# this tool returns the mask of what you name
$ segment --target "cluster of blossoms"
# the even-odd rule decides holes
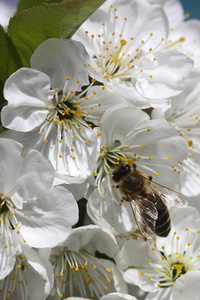
[[[200,20],[185,21],[183,10],[178,0],[116,0],[106,0],[104,4],[85,21],[70,40],[51,38],[40,44],[31,57],[31,68],[20,68],[8,78],[4,87],[4,97],[8,102],[1,112],[1,121],[6,130],[0,136],[0,286],[0,300],[57,300],[61,299],[130,300],[174,300],[199,299],[200,289],[200,216],[199,211],[200,175]],[[130,192],[123,192],[115,172],[125,166],[130,166],[147,182],[148,192],[135,199]],[[171,231],[166,237],[154,234],[155,221],[160,218]],[[154,186],[151,197],[150,184]],[[159,204],[151,202],[152,196]],[[185,196],[190,207],[186,207]],[[163,191],[159,196],[157,188]],[[166,220],[164,214],[171,217]]]

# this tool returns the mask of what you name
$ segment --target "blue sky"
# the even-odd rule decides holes
[[[190,14],[190,18],[194,19],[195,18],[200,19],[200,0],[181,0],[182,6],[183,4],[184,10],[185,12],[189,12]]]

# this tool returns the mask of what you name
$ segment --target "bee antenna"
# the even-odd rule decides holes
[[[151,175],[149,175],[148,178],[151,182],[153,178],[153,176]]]

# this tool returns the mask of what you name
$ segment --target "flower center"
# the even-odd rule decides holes
[[[200,265],[200,246],[196,248],[195,246],[196,242],[199,237],[200,232],[199,230],[192,240],[193,242],[192,244],[187,242],[189,239],[188,230],[190,229],[186,228],[187,233],[185,238],[184,236],[184,241],[181,241],[180,237],[174,232],[171,245],[172,249],[172,254],[167,254],[163,245],[161,253],[155,248],[153,246],[152,251],[156,251],[156,255],[160,255],[162,260],[162,264],[158,267],[159,263],[152,263],[152,260],[148,260],[148,262],[154,270],[153,275],[147,272],[141,272],[141,274],[148,277],[148,279],[152,280],[157,283],[157,287],[169,287],[174,285],[175,281],[186,273],[190,271],[199,269]]]
[[[77,84],[74,90],[69,89],[70,81],[70,77],[66,77],[66,82],[64,88],[60,92],[56,87],[54,96],[51,102],[46,108],[49,112],[45,121],[40,128],[38,133],[40,136],[41,142],[55,144],[55,150],[54,157],[56,160],[56,164],[55,168],[58,169],[59,159],[63,157],[63,162],[67,171],[68,167],[68,162],[65,158],[70,156],[74,161],[76,157],[75,155],[76,141],[81,141],[85,146],[88,142],[88,135],[91,136],[93,124],[86,121],[85,119],[88,115],[92,121],[95,117],[91,116],[88,111],[95,109],[95,105],[98,106],[98,103],[95,103],[92,108],[91,105],[87,104],[87,100],[95,96],[96,92],[94,91],[88,95],[87,93],[94,83],[96,79],[92,79],[90,84],[82,91],[80,91],[79,84],[79,80],[77,80]],[[52,136],[54,140],[52,142]]]
[[[143,71],[139,68],[138,64],[138,60],[142,59],[147,55],[153,50],[160,46],[160,44],[164,41],[163,37],[160,42],[154,49],[150,48],[144,51],[144,48],[149,41],[153,35],[153,33],[149,32],[149,36],[145,38],[139,42],[135,42],[133,37],[127,37],[127,31],[126,33],[126,38],[122,38],[125,36],[124,32],[126,31],[126,25],[128,21],[127,16],[122,19],[118,17],[117,12],[117,8],[115,8],[111,5],[108,12],[107,22],[102,22],[102,28],[101,33],[96,38],[94,34],[89,35],[89,31],[85,31],[88,44],[90,44],[90,48],[92,48],[94,52],[93,61],[96,65],[96,71],[104,76],[105,79],[117,78],[123,81],[129,81],[133,78],[140,76]],[[151,64],[155,62],[157,58],[153,57]]]
[[[109,290],[109,284],[112,278],[112,270],[104,267],[101,260],[91,255],[84,251],[81,251],[78,253],[64,249],[55,259],[54,267],[55,281],[55,285],[57,288],[57,299],[77,295],[79,292],[81,297],[87,297],[89,293],[91,297],[95,297],[99,298],[105,294],[105,290]]]

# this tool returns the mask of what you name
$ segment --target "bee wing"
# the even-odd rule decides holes
[[[161,199],[168,208],[171,207],[184,207],[188,206],[187,200],[186,200],[184,196],[177,192],[169,188],[163,186],[150,180],[146,178],[144,179],[148,181],[147,189],[150,190],[147,192],[159,195]]]
[[[149,228],[147,224],[147,221],[152,223],[152,228],[155,228],[156,222],[158,215],[157,209],[153,203],[146,199],[139,198],[134,199],[129,195],[127,195],[127,199],[128,199],[134,216],[136,223],[139,229],[145,238],[150,239],[151,239],[152,232]]]

